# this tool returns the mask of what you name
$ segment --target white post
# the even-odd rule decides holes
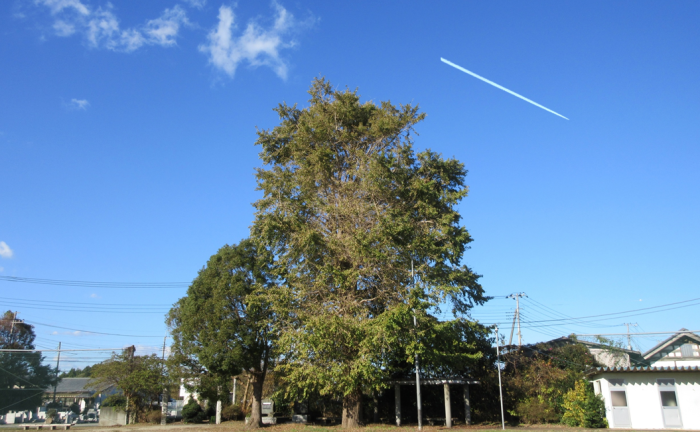
[[[235,376],[233,379],[233,387],[232,404],[235,405],[236,403],[236,395],[237,379]]]
[[[452,426],[451,412],[450,389],[448,383],[444,383],[444,392],[445,414],[445,422],[446,428],[451,428]]]
[[[505,430],[504,414],[503,403],[502,388],[500,368],[500,362],[499,341],[498,326],[495,326],[496,335],[497,353],[497,367],[499,382],[499,391],[501,411],[502,423],[502,429]]]
[[[222,403],[220,400],[217,400],[216,407],[216,425],[221,424]]]

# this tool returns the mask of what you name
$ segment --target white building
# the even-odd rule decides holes
[[[602,395],[605,402],[608,423],[611,428],[666,429],[700,429],[700,337],[683,329],[642,355],[650,366],[634,367],[606,367],[596,369],[588,374],[596,393]]]

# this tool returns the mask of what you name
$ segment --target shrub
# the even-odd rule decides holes
[[[75,415],[79,415],[81,413],[80,406],[78,403],[74,403],[70,405],[69,410],[73,412]]]
[[[126,397],[118,394],[114,394],[109,396],[102,402],[102,406],[107,407],[114,407],[123,410],[126,408]]]
[[[162,414],[161,410],[155,410],[148,412],[146,416],[146,420],[148,423],[159,424],[161,423],[162,415]]]
[[[243,418],[243,413],[239,404],[234,405],[228,405],[222,408],[222,418],[225,420],[239,420]]]
[[[57,414],[57,410],[53,408],[52,408],[48,410],[46,415],[47,423],[49,423],[55,418]]]
[[[575,387],[567,392],[563,398],[563,407],[565,411],[562,417],[562,422],[570,426],[585,427],[607,427],[607,422],[605,418],[605,407],[602,398],[594,394],[590,384],[582,380],[575,382]]]
[[[206,414],[202,409],[200,405],[192,398],[190,398],[187,404],[184,405],[182,411],[183,421],[186,423],[201,423],[207,418]]]

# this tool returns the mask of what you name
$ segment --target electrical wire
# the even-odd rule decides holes
[[[9,276],[0,276],[0,281],[60,286],[85,287],[115,289],[179,289],[190,286],[190,282],[103,282],[89,281],[61,280],[38,278],[19,277]]]

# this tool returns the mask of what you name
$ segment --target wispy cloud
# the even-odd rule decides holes
[[[8,259],[13,257],[14,253],[14,252],[4,241],[0,241],[0,257]]]
[[[132,52],[145,45],[170,46],[176,45],[176,38],[182,25],[190,25],[185,10],[178,5],[164,10],[160,17],[149,20],[143,25],[136,27],[122,29],[110,2],[103,7],[92,8],[78,0],[35,0],[35,4],[46,7],[50,12],[54,20],[52,27],[56,36],[67,37],[77,34],[84,36],[86,44],[92,48],[101,48],[123,52]]]
[[[202,9],[205,5],[206,4],[206,0],[182,0],[182,2],[190,6],[198,9]]]
[[[280,54],[281,50],[294,47],[296,43],[293,39],[284,39],[292,33],[308,24],[299,22],[280,4],[273,2],[274,14],[274,21],[270,27],[266,29],[254,20],[250,21],[240,35],[234,35],[237,28],[235,15],[232,8],[225,6],[220,7],[218,17],[218,25],[208,34],[208,43],[200,45],[199,49],[209,57],[210,64],[233,78],[237,68],[244,61],[254,67],[263,66],[269,67],[281,78],[285,81],[289,67]]]
[[[70,107],[75,109],[86,110],[90,105],[89,101],[88,101],[84,99],[77,99],[73,98],[70,103],[69,105]]]
[[[95,293],[92,293],[90,296],[90,298],[91,298],[97,299],[102,298]]]

